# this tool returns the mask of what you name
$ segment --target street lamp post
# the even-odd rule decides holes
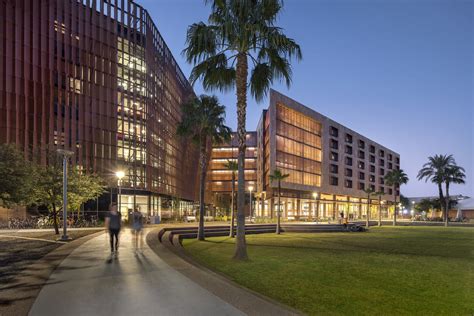
[[[249,186],[249,189],[248,187],[250,194],[250,208],[249,217],[249,221],[251,221],[252,215],[252,192],[254,188],[252,187],[254,186]]]
[[[63,149],[59,149],[58,148],[57,153],[63,157],[63,235],[61,236],[61,240],[66,241],[70,239],[67,235],[67,208],[68,204],[67,197],[67,180],[68,182],[67,168],[68,160],[74,153],[75,152]]]
[[[315,211],[314,213],[316,222],[318,221],[319,213],[319,205],[318,192],[313,192],[312,195],[316,202],[316,206]]]
[[[415,207],[415,202],[413,199],[412,203],[411,212],[412,220],[414,219]]]
[[[121,211],[121,181],[122,179],[125,175],[124,171],[118,171],[116,172],[116,176],[118,179],[118,209],[120,213]]]

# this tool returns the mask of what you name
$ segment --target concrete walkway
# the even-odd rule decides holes
[[[121,233],[119,252],[117,258],[110,258],[108,236],[102,234],[88,241],[72,252],[55,271],[41,291],[30,311],[30,315],[212,315],[243,315],[243,313],[183,275],[163,261],[144,243],[142,252],[135,254],[132,244],[132,233],[127,229]]]

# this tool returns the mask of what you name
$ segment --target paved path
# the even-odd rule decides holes
[[[174,315],[244,315],[239,310],[203,288],[172,268],[158,257],[144,242],[142,253],[135,254],[132,245],[132,235],[128,229],[121,234],[121,243],[118,257],[110,261],[108,237],[104,234],[90,240],[75,250],[61,264],[51,276],[48,282],[42,289],[30,311],[30,315]]]

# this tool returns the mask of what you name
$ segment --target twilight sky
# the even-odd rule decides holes
[[[474,149],[474,2],[467,0],[286,0],[278,25],[284,28],[287,35],[295,39],[301,46],[303,53],[303,61],[293,63],[293,83],[289,90],[277,81],[273,88],[379,143],[398,152],[401,156],[402,167],[410,178],[408,185],[402,187],[402,194],[409,196],[438,195],[434,184],[416,181],[416,175],[428,156],[447,153],[453,154],[458,164],[466,169],[467,185],[453,185],[451,193],[473,196]],[[135,0],[147,9],[186,76],[190,73],[192,66],[187,64],[181,55],[188,25],[200,21],[206,21],[210,10],[201,0]],[[268,99],[258,104],[254,100],[248,99],[247,130],[254,130],[263,109],[267,107]],[[227,108],[227,124],[234,129],[236,125],[235,93],[215,93]],[[195,90],[199,95],[204,92],[200,83],[196,83]]]

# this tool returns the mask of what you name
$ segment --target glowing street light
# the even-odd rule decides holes
[[[118,201],[118,209],[120,213],[121,211],[121,181],[122,179],[125,175],[124,171],[120,171],[122,170],[116,172],[116,176],[118,179]]]

